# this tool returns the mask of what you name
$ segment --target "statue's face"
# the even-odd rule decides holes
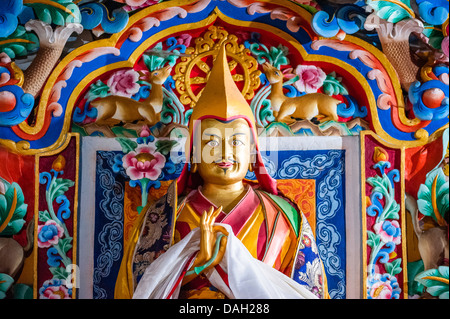
[[[205,183],[211,183],[225,185],[235,183],[243,180],[247,173],[251,157],[252,142],[251,135],[251,130],[247,122],[243,119],[238,119],[228,122],[223,122],[213,119],[206,119],[201,122],[200,138],[194,145],[194,153],[201,157],[197,162],[198,172]],[[200,153],[197,148],[200,144]]]

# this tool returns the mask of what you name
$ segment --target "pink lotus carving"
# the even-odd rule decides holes
[[[395,220],[391,221],[385,220],[387,221],[382,221],[377,223],[373,226],[373,230],[374,228],[376,234],[380,235],[381,241],[385,243],[394,242],[398,246],[401,242],[401,231],[400,224]]]
[[[121,70],[116,72],[108,79],[107,84],[110,88],[111,94],[116,95],[127,97],[130,97],[138,92],[141,86],[137,82],[139,79],[139,75],[136,71],[132,70]]]
[[[38,225],[38,247],[43,248],[47,248],[52,246],[58,244],[59,239],[63,236],[64,230],[56,221],[52,220],[48,220],[44,225]]]
[[[156,151],[154,145],[150,144],[143,144],[138,146],[135,150],[128,153],[122,158],[123,166],[126,171],[127,175],[133,180],[139,180],[145,178],[152,180],[156,180],[159,176],[163,168],[164,168],[166,159],[162,154]]]
[[[326,77],[325,72],[321,69],[315,66],[311,65],[298,65],[295,70],[295,74],[299,76],[299,80],[295,81],[294,85],[300,92],[311,93],[315,93],[323,84]]]

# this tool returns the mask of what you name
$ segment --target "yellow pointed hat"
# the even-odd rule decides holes
[[[265,167],[258,145],[256,126],[256,122],[252,110],[233,80],[228,64],[224,43],[220,48],[215,60],[207,83],[191,114],[189,125],[189,131],[190,137],[186,144],[186,163],[177,181],[178,187],[178,194],[182,194],[186,187],[195,188],[200,182],[198,174],[190,174],[188,167],[192,150],[193,142],[193,134],[203,119],[212,118],[224,121],[230,121],[239,118],[245,119],[251,129],[256,149],[256,162],[254,168],[254,172],[261,188],[275,195],[278,193],[276,180],[269,175]]]
[[[194,108],[190,118],[190,133],[192,133],[193,127],[196,120],[201,120],[212,116],[224,120],[230,120],[236,117],[246,118],[252,128],[255,129],[255,119],[252,110],[233,80],[229,67],[226,54],[225,43],[220,48],[214,63],[208,80]]]

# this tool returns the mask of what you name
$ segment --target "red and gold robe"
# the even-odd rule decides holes
[[[246,261],[256,260],[260,261],[281,274],[283,279],[288,280],[293,277],[298,253],[306,234],[310,244],[313,236],[307,221],[297,209],[288,200],[253,187],[247,184],[246,193],[235,207],[228,213],[221,212],[216,219],[216,223],[228,225],[233,234],[234,238],[241,242],[245,251],[251,255]],[[123,294],[119,287],[116,287],[117,297],[125,297],[134,291],[134,287],[139,288],[138,282],[151,265],[159,256],[168,254],[171,250],[157,249],[158,243],[151,234],[155,233],[155,228],[160,221],[162,229],[172,229],[170,237],[164,235],[165,231],[161,231],[162,237],[173,247],[197,231],[202,213],[216,206],[203,195],[200,188],[190,191],[186,197],[179,199],[173,208],[172,225],[167,218],[167,203],[173,201],[165,198],[145,212],[136,226],[134,246],[126,251],[128,259],[124,261],[123,274],[119,276],[117,284],[128,289],[127,294]],[[215,288],[205,276],[201,274],[193,280],[181,287],[183,278],[198,252],[198,246],[187,255],[177,262],[182,264],[171,278],[163,298],[225,298],[226,294]],[[229,274],[218,264],[215,269],[221,280],[228,288]],[[324,278],[323,265],[314,275]],[[163,269],[176,266],[170,263],[162,265]],[[320,288],[326,290],[326,284]],[[159,239],[164,245],[164,240]],[[130,284],[132,277],[134,282]],[[127,267],[131,264],[132,268]]]

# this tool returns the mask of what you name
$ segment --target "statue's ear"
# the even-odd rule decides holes
[[[256,163],[257,156],[257,152],[256,145],[252,139],[250,146],[250,163],[252,164]]]
[[[191,164],[194,164],[199,163],[199,159],[197,153],[197,148],[194,143],[194,145],[192,147],[191,159],[189,160],[191,160]]]
[[[196,147],[194,146],[193,145],[191,159],[190,158],[191,163],[190,171],[191,173],[195,173],[197,172],[198,166],[197,164],[200,163],[199,158],[197,156]]]

